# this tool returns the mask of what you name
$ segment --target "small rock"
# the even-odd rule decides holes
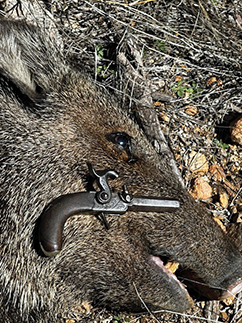
[[[235,120],[230,124],[231,128],[231,139],[232,141],[241,145],[242,145],[242,116],[241,116]]]

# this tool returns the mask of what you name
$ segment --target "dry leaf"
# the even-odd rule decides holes
[[[189,115],[193,116],[197,114],[198,110],[196,106],[190,105],[185,109],[185,112]]]
[[[222,301],[228,306],[231,306],[229,305],[233,304],[234,298],[236,297],[232,296]]]
[[[242,145],[242,117],[240,117],[231,123],[231,139],[232,141],[241,145]]]
[[[222,322],[227,323],[229,322],[229,318],[227,313],[225,312],[220,312],[220,316],[222,320]]]
[[[159,115],[160,119],[167,123],[170,121],[170,118],[169,118],[164,110],[161,110],[160,114]]]
[[[209,171],[212,176],[212,178],[216,181],[222,181],[226,176],[222,167],[214,164],[209,167]]]
[[[186,164],[189,170],[193,172],[194,173],[207,173],[209,168],[208,163],[204,154],[193,151],[189,154],[188,158],[185,158]]]
[[[227,193],[225,192],[219,194],[219,199],[221,206],[225,209],[227,209],[228,205],[228,204],[229,199]]]
[[[181,65],[181,68],[185,69],[188,73],[190,71],[190,67],[189,69],[186,65]]]
[[[178,75],[176,76],[175,77],[175,81],[178,82],[182,80],[184,78],[182,76]]]
[[[164,106],[164,104],[158,101],[157,100],[154,104],[155,108],[156,107]]]
[[[217,82],[217,78],[216,77],[212,77],[208,79],[207,80],[206,82],[208,86],[216,82]]]
[[[81,313],[90,313],[92,308],[91,304],[89,302],[85,301],[81,303],[81,305],[76,309]]]
[[[197,200],[205,200],[211,197],[212,195],[212,189],[210,185],[201,177],[195,179],[194,184],[191,190],[190,189],[190,194]]]

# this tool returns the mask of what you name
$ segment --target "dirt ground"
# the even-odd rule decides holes
[[[194,197],[206,205],[224,230],[235,230],[235,238],[242,219],[242,72],[242,4],[240,0],[190,0],[84,1],[54,0],[35,3],[42,6],[53,25],[63,38],[63,45],[67,56],[77,68],[87,70],[96,82],[99,82],[118,98],[122,107],[134,115],[141,110],[141,124],[143,115],[150,111],[158,117],[159,123],[155,126],[162,130],[164,137],[160,136],[159,131],[144,129],[158,151],[162,154],[164,145],[172,151],[185,185]],[[242,322],[242,314],[240,294],[234,300],[197,302],[189,312],[184,314],[145,313],[134,315],[123,313],[111,313],[102,309],[94,309],[85,304],[69,313],[62,314],[66,323],[85,322],[109,323],[134,322],[140,323],[151,322]],[[24,2],[20,1],[14,6],[2,1],[0,5],[8,14],[25,15]],[[146,110],[142,110],[144,103],[144,96],[148,98]],[[31,12],[32,17],[38,17],[37,12]],[[241,239],[237,237],[239,245]]]

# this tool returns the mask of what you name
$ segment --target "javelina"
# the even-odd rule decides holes
[[[185,288],[174,275],[164,268],[164,262],[168,260],[180,263],[179,277],[187,277],[202,283],[195,286],[201,293],[210,298],[222,298],[241,289],[242,259],[236,247],[215,222],[205,209],[195,202],[182,186],[172,171],[155,151],[139,127],[119,108],[114,99],[82,73],[69,66],[54,40],[44,32],[24,22],[0,20],[0,98],[1,116],[0,131],[0,164],[1,241],[0,262],[1,276],[0,313],[5,322],[55,322],[60,320],[62,311],[76,306],[86,299],[97,305],[134,311],[142,309],[142,301],[151,309],[183,311],[191,306],[192,300]],[[64,243],[62,251],[54,257],[45,257],[38,246],[38,229],[40,216],[47,205],[59,196],[69,193],[90,191],[90,177],[87,163],[91,163],[96,170],[114,169],[120,176],[108,184],[119,193],[125,183],[131,195],[153,196],[178,200],[181,204],[178,210],[171,212],[141,212],[129,211],[117,217],[107,216],[110,226],[108,230],[97,217],[87,212],[71,218],[66,222],[63,234]]]

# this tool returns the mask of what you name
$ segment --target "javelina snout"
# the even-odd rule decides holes
[[[1,129],[0,133],[1,191],[1,252],[0,264],[1,272],[1,312],[6,322],[54,322],[63,310],[74,307],[86,299],[98,305],[133,310],[141,310],[143,301],[150,309],[162,309],[183,311],[191,306],[192,300],[184,286],[163,266],[166,260],[180,263],[179,275],[198,281],[196,288],[210,298],[222,298],[241,289],[242,265],[241,255],[235,246],[205,210],[192,199],[163,160],[155,151],[139,128],[104,90],[98,87],[85,75],[75,70],[66,63],[53,39],[40,30],[21,21],[7,21],[3,18],[0,22],[0,63]],[[127,212],[121,216],[107,218],[110,225],[109,231],[94,215],[84,214],[70,218],[65,225],[63,236],[64,249],[54,258],[44,257],[39,247],[37,234],[40,216],[46,205],[59,196],[64,194],[90,190],[89,161],[97,170],[114,169],[120,176],[109,184],[116,191],[120,192],[124,183],[132,195],[154,196],[180,200],[180,209],[173,212]]]

